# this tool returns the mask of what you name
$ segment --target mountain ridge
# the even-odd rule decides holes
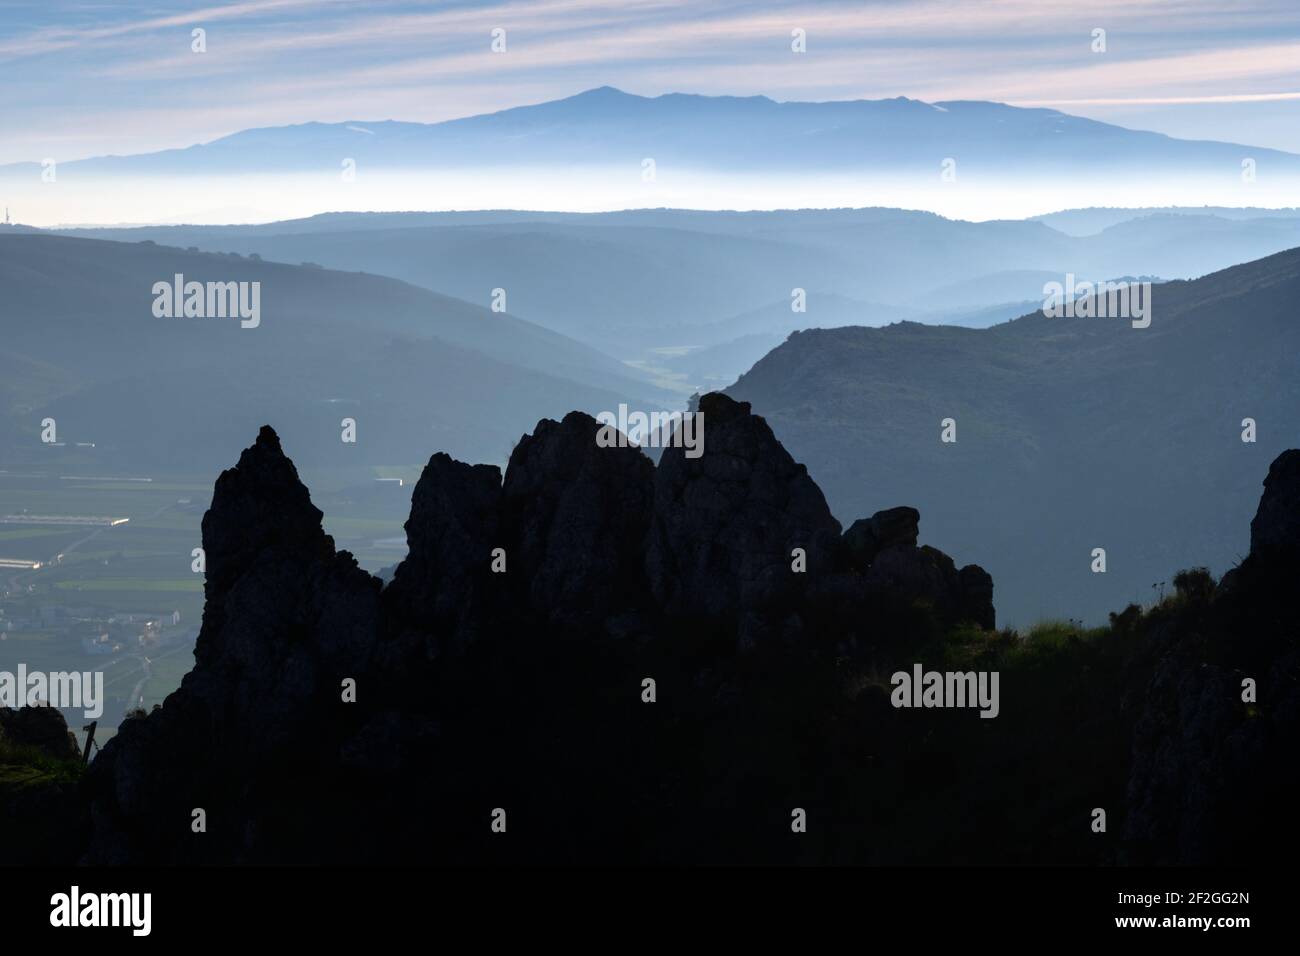
[[[725,390],[755,406],[822,485],[835,513],[853,513],[870,496],[907,494],[945,541],[953,542],[999,579],[1005,618],[1020,624],[1058,613],[1094,621],[1110,608],[1146,598],[1174,556],[1222,572],[1246,551],[1239,503],[1246,497],[1252,470],[1295,441],[1294,408],[1300,404],[1300,388],[1286,365],[1300,343],[1292,305],[1300,294],[1300,248],[1191,279],[1152,286],[1153,320],[1148,329],[1134,329],[1126,319],[1047,318],[1038,311],[983,330],[903,323],[881,327],[796,332]],[[1089,573],[1088,553],[1095,547],[1105,547],[1111,563],[1106,574]],[[940,442],[940,421],[951,416],[959,424],[956,444]],[[1243,419],[1259,425],[1255,442],[1242,442]],[[973,496],[984,503],[976,512],[961,506]]]
[[[1047,158],[1068,167],[1109,166],[1120,158],[1182,157],[1200,168],[1250,155],[1272,161],[1291,171],[1300,170],[1300,156],[1280,150],[1207,140],[1183,140],[1163,134],[1129,129],[1040,107],[1027,108],[989,101],[956,100],[932,103],[901,97],[871,100],[777,101],[764,96],[738,97],[669,93],[648,97],[600,86],[568,97],[431,123],[385,120],[316,121],[236,131],[203,143],[146,153],[98,156],[66,161],[60,166],[75,173],[138,168],[158,172],[174,165],[212,172],[222,167],[207,164],[248,144],[262,151],[273,144],[284,156],[258,153],[228,169],[283,169],[306,163],[316,150],[355,146],[357,158],[382,159],[397,166],[408,165],[420,155],[407,150],[413,144],[438,145],[443,154],[425,154],[418,164],[444,166],[460,162],[499,164],[504,140],[472,148],[465,137],[533,134],[534,160],[556,159],[639,162],[641,155],[659,155],[678,163],[693,155],[706,166],[743,160],[756,168],[781,168],[795,157],[818,168],[909,165],[923,157],[936,164],[935,148],[965,144],[965,160],[980,166],[998,157],[1021,167],[1013,152],[989,148],[1000,141],[1039,139],[1032,148],[1035,163]],[[682,125],[676,133],[661,125],[653,140],[632,132],[627,125],[645,116]],[[736,124],[780,119],[781,130],[736,129]],[[1099,150],[1095,162],[1065,162],[1080,148]],[[905,133],[925,148],[890,148],[884,141],[900,141]],[[590,123],[601,124],[601,135],[594,140],[582,131]],[[792,138],[788,122],[793,119],[810,126]],[[0,166],[0,171],[39,168],[31,162]],[[723,139],[714,138],[724,116],[730,133]],[[1011,123],[994,137],[988,127]],[[680,137],[689,130],[695,153]],[[853,130],[869,128],[872,134],[865,140]],[[506,160],[517,163],[519,142]],[[918,120],[910,129],[898,123]],[[829,117],[839,125],[821,126]],[[387,152],[373,150],[382,141]],[[818,149],[802,148],[815,140]],[[301,153],[287,162],[292,149]]]

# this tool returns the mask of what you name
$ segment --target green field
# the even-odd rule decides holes
[[[203,593],[203,583],[197,579],[183,580],[143,580],[131,578],[102,578],[87,580],[71,580],[59,581],[54,584],[55,590],[74,591],[104,591],[148,593],[159,592],[186,592]]]
[[[20,541],[24,540],[60,536],[68,533],[63,529],[51,527],[21,526],[11,527],[0,525],[0,541]]]

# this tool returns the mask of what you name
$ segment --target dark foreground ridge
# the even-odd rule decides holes
[[[218,481],[202,530],[207,559],[206,606],[192,671],[158,711],[127,720],[80,781],[84,863],[176,862],[595,862],[980,863],[1246,862],[1294,845],[1295,731],[1300,718],[1294,601],[1300,451],[1273,464],[1253,535],[1254,553],[1219,586],[1199,571],[1180,578],[1178,597],[1146,613],[1131,607],[1100,632],[997,633],[989,575],[918,543],[918,512],[892,507],[841,531],[818,488],[746,404],[715,394],[701,399],[707,441],[699,459],[666,448],[657,469],[637,448],[598,448],[595,420],[581,413],[542,423],[516,446],[505,473],[434,454],[416,487],[407,528],[410,553],[386,588],[335,546],[270,427]],[[889,675],[920,663],[928,670],[999,671],[1001,704],[995,720],[970,709],[893,708]],[[1258,702],[1243,702],[1242,677],[1258,681]],[[1107,811],[1106,831],[1095,831],[1095,807]],[[798,809],[807,817],[806,833],[791,827]]]

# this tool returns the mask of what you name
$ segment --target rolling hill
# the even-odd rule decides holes
[[[308,461],[369,463],[418,462],[430,435],[478,457],[501,460],[538,409],[615,408],[619,401],[655,404],[668,397],[632,370],[594,350],[536,325],[387,278],[157,246],[150,241],[127,243],[36,234],[0,235],[0,330],[0,367],[7,371],[1,415],[12,438],[4,460],[42,460],[57,450],[39,444],[40,419],[54,416],[61,440],[92,442],[103,459],[210,469],[238,440],[242,432],[274,411],[302,441]],[[152,286],[178,274],[197,282],[257,282],[261,291],[260,325],[248,329],[232,318],[156,318]],[[339,423],[344,416],[358,419],[356,446],[341,444]]]
[[[1173,566],[1205,565],[1220,573],[1247,552],[1245,529],[1260,469],[1300,437],[1300,387],[1295,358],[1300,352],[1300,250],[1292,250],[1193,280],[1154,285],[1152,325],[1142,330],[1116,318],[1048,318],[1037,312],[984,330],[899,323],[882,328],[847,328],[796,332],[726,391],[751,403],[822,486],[835,513],[842,518],[905,503],[921,509],[927,536],[944,541],[987,568],[998,582],[1001,619],[1024,624],[1046,615],[1097,619],[1109,610],[1157,597]],[[957,442],[941,442],[941,420],[955,419]],[[1107,572],[1091,572],[1094,548],[1106,549]],[[1244,418],[1257,423],[1257,442],[1242,442]]]
[[[335,269],[364,269],[486,306],[495,287],[507,290],[510,312],[625,359],[642,359],[652,350],[683,347],[705,348],[760,334],[777,342],[796,329],[853,325],[881,325],[903,319],[985,326],[1024,313],[1024,301],[1041,301],[1044,280],[1070,273],[1096,280],[1134,274],[1188,279],[1300,245],[1300,215],[1230,218],[1211,215],[1161,214],[1124,220],[1093,236],[1070,236],[1038,221],[967,222],[909,210],[868,208],[735,213],[663,209],[587,215],[505,211],[478,213],[340,214],[259,226],[227,227],[180,226],[65,231],[67,235],[141,240],[251,255],[287,263],[314,262]],[[712,365],[714,375],[733,377],[748,368],[741,348],[726,363]],[[807,312],[791,312],[791,293],[797,287],[807,292]]]

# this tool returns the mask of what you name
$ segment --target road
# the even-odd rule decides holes
[[[92,540],[106,531],[115,530],[110,527],[99,527],[94,531],[75,541],[51,557],[45,562],[45,566],[56,565],[60,555],[66,556],[84,544]],[[24,580],[40,573],[41,568],[23,572],[9,579],[8,589],[9,593],[17,593],[21,588]],[[159,507],[156,511],[140,520],[152,520],[175,506],[174,502]],[[123,528],[130,528],[128,524],[117,526]]]
[[[193,645],[187,641],[162,651],[151,657],[144,654],[133,654],[115,659],[114,663],[126,664],[130,660],[139,661],[139,666],[124,671],[105,681],[105,688],[140,674],[138,679],[125,699],[128,710],[141,705],[147,683],[152,676],[152,664],[157,661],[184,651],[193,651]]]

